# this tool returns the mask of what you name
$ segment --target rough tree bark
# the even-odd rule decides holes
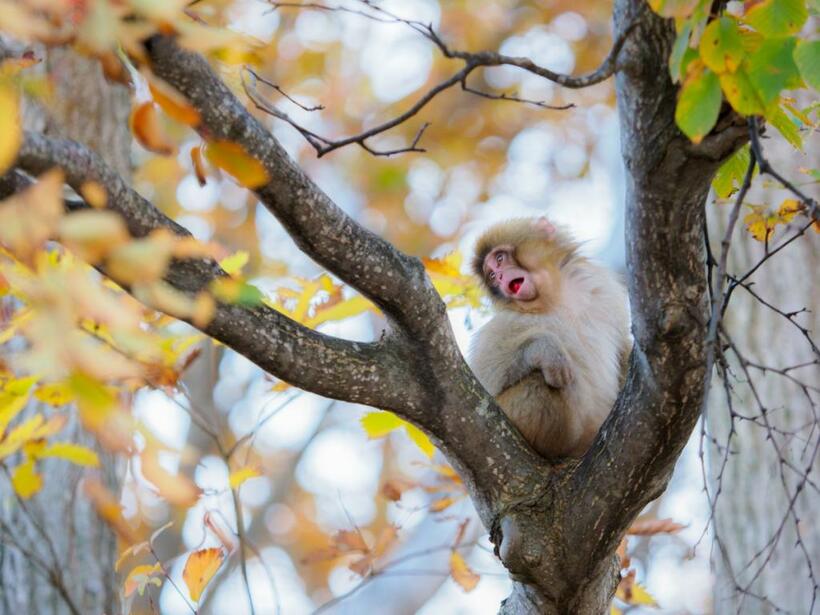
[[[15,541],[27,548],[27,554],[0,539],[0,611],[7,613],[77,614],[102,613],[113,615],[120,612],[114,564],[117,558],[116,538],[110,528],[99,522],[89,501],[82,495],[81,482],[84,472],[82,468],[54,460],[44,462],[43,472],[49,477],[39,493],[25,505],[14,498],[5,477],[0,491],[4,505],[0,511],[0,523],[14,532]],[[54,49],[39,54],[55,88],[53,100],[48,109],[29,108],[25,114],[27,127],[87,143],[102,156],[124,177],[129,178],[131,137],[127,123],[130,106],[128,89],[106,82],[98,63],[65,49]],[[101,458],[102,479],[113,492],[118,493],[122,467],[116,458],[104,452],[75,420],[63,432],[66,438],[96,449]],[[50,567],[48,571],[40,570],[30,554],[35,554]],[[32,407],[31,411],[44,409]]]
[[[820,472],[820,457],[816,448],[816,404],[795,383],[773,372],[756,378],[755,388],[771,414],[772,425],[794,436],[773,433],[773,439],[761,423],[735,419],[730,449],[739,453],[730,457],[718,485],[724,454],[712,448],[708,460],[712,494],[719,492],[715,509],[715,531],[723,549],[714,549],[717,575],[714,594],[714,613],[762,615],[773,611],[773,604],[788,613],[807,613],[818,596],[815,584],[820,566],[820,525],[812,521],[820,508],[820,492],[810,484],[800,489],[794,504],[806,553],[797,545],[794,520],[787,511],[802,477],[777,459],[782,456],[800,472],[812,468],[811,480]],[[797,328],[780,315],[760,303],[741,287],[735,291],[725,325],[746,358],[759,364],[784,367],[817,361],[820,357]],[[820,283],[816,274],[820,269],[820,253],[810,241],[796,241],[774,260],[768,262],[750,278],[754,291],[768,302],[786,312],[809,308],[795,320],[814,333],[820,330],[820,313],[811,307],[820,305]],[[726,445],[732,423],[723,384],[715,380],[710,395],[708,419],[711,435],[722,445]],[[763,255],[763,245],[737,231],[729,257],[729,271],[737,275],[749,270]],[[807,152],[802,155],[790,149],[767,146],[766,155],[780,169],[796,169],[817,156],[816,142],[806,142]],[[715,247],[724,233],[730,206],[709,206],[709,230]],[[750,417],[760,413],[750,390],[729,377],[738,396],[734,401],[734,410]],[[749,203],[775,202],[791,196],[784,190],[760,189],[750,192]],[[806,383],[820,383],[820,363],[791,373]],[[730,360],[735,374],[740,374],[736,360]],[[808,556],[816,580],[809,576]],[[771,553],[767,545],[776,537]]]
[[[673,24],[654,15],[642,0],[617,0],[615,8],[616,36],[632,31],[619,57],[617,87],[627,174],[627,218],[628,272],[635,344],[625,388],[589,452],[580,461],[553,466],[530,450],[468,369],[455,342],[443,304],[426,275],[422,264],[356,224],[297,167],[269,131],[251,116],[199,56],[179,49],[171,37],[157,35],[145,43],[152,70],[180,91],[200,112],[204,134],[238,143],[265,166],[270,181],[255,193],[309,256],[374,301],[386,316],[388,328],[377,342],[361,343],[338,339],[308,329],[269,308],[220,305],[205,332],[291,384],[325,396],[389,409],[425,429],[461,475],[503,562],[514,579],[513,593],[501,606],[502,614],[599,615],[606,612],[618,581],[618,567],[614,553],[626,528],[646,503],[661,494],[700,411],[703,392],[706,318],[705,274],[701,232],[705,198],[713,172],[747,137],[728,112],[716,131],[695,147],[676,130],[674,118],[676,88],[668,76],[666,61],[675,36]],[[80,144],[29,133],[19,154],[18,169],[35,174],[59,164],[71,186],[93,179],[107,188],[109,207],[123,214],[134,237],[161,226],[186,233],[136,193],[96,156]],[[221,271],[213,261],[176,261],[166,279],[186,293],[202,290]],[[24,177],[15,174],[7,184],[25,184]]]

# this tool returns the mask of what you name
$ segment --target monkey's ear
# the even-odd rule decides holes
[[[534,224],[535,228],[543,232],[547,235],[551,235],[556,232],[556,228],[547,218],[542,216],[543,217],[536,218]]]

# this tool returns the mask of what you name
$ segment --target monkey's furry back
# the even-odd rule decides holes
[[[631,345],[626,289],[617,276],[605,268],[580,257],[564,269],[561,295],[554,308],[547,314],[524,314],[509,308],[500,310],[474,335],[469,354],[469,362],[480,382],[497,400],[511,420],[535,449],[545,457],[577,456],[586,451],[613,405],[622,381],[622,374]],[[549,387],[540,373],[533,373],[502,391],[505,379],[525,344],[542,335],[552,335],[557,339],[568,357],[574,380],[562,390]]]

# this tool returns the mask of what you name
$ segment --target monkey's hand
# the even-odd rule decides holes
[[[541,372],[547,385],[553,388],[560,389],[570,385],[574,379],[573,372],[568,356],[557,339],[550,334],[533,339],[523,345],[516,360],[507,371],[501,390],[508,388],[533,372]]]
[[[564,388],[573,382],[574,378],[573,373],[565,353],[561,353],[554,356],[542,367],[542,371],[546,384],[551,387],[556,389],[560,389]]]

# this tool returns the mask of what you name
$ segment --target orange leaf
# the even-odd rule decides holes
[[[144,148],[155,153],[168,156],[175,154],[176,148],[167,138],[161,126],[155,103],[149,101],[138,105],[132,112],[130,119],[130,124],[133,134]]]
[[[262,164],[252,156],[239,144],[226,140],[209,141],[204,150],[205,157],[214,165],[228,173],[240,184],[248,188],[257,188],[269,182],[267,172]]]
[[[334,536],[334,541],[338,546],[342,547],[346,550],[361,551],[366,552],[370,550],[359,531],[341,530]]]
[[[450,569],[452,577],[466,592],[473,590],[480,580],[480,576],[471,570],[462,556],[456,551],[452,551],[450,559]]]
[[[183,578],[188,588],[191,599],[195,602],[198,602],[205,588],[218,570],[224,558],[224,553],[222,549],[217,547],[213,547],[197,551],[190,554],[186,562],[183,572]]]
[[[205,186],[207,182],[207,176],[204,162],[202,155],[201,146],[195,146],[190,151],[190,155],[195,175],[200,186]]]
[[[354,560],[348,564],[348,569],[362,577],[366,576],[372,568],[373,558],[372,554],[367,554],[355,560]]]
[[[0,172],[0,176],[14,163],[17,153],[23,139],[22,122],[20,116],[19,98],[17,92],[9,85],[3,83],[0,87],[0,136]]]
[[[440,512],[446,509],[462,498],[460,497],[447,497],[434,501],[430,506],[430,512]]]
[[[198,111],[185,100],[183,96],[166,84],[153,77],[149,79],[149,89],[155,101],[169,117],[179,122],[195,128],[199,125],[201,117]]]
[[[144,477],[156,487],[161,495],[172,504],[178,507],[189,507],[197,501],[201,493],[200,489],[186,476],[178,474],[171,474],[162,467],[159,462],[156,449],[152,447],[146,447],[141,456],[141,470]]]
[[[148,584],[152,584],[161,587],[161,581],[152,575],[162,572],[161,564],[157,563],[153,565],[139,565],[133,568],[129,573],[124,583],[124,594],[127,598],[137,590],[141,596]]]
[[[686,526],[675,522],[669,518],[664,519],[650,519],[636,520],[627,530],[628,535],[649,536],[659,534],[673,534],[685,528]]]
[[[378,557],[384,554],[395,541],[398,535],[398,527],[391,525],[389,525],[383,529],[372,551],[375,557]]]
[[[135,532],[122,516],[121,507],[118,500],[99,480],[93,479],[85,480],[84,489],[86,495],[91,501],[101,519],[109,525],[125,543],[131,544],[137,541]]]
[[[80,187],[80,193],[84,199],[91,207],[99,209],[104,208],[107,203],[107,193],[105,189],[100,183],[93,181],[85,181]]]

